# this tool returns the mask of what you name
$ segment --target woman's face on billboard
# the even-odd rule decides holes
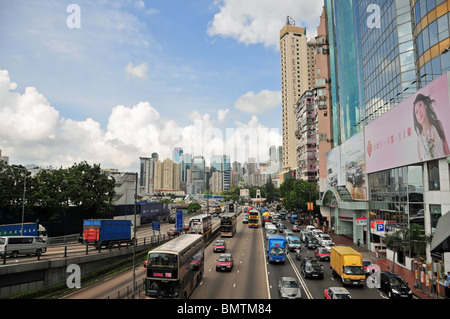
[[[414,106],[415,110],[415,114],[417,121],[422,126],[427,116],[426,114],[426,110],[427,106],[422,102],[424,101],[418,101]]]

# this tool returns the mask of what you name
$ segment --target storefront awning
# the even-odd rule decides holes
[[[433,237],[430,248],[431,248],[431,252],[438,252],[442,253],[445,252],[450,252],[450,211],[441,216],[438,221],[435,232],[434,231]]]

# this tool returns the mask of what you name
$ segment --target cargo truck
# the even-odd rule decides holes
[[[45,242],[49,241],[48,240],[47,232],[45,227],[35,222],[29,222],[23,224],[23,236],[37,236],[41,238]],[[22,223],[15,224],[8,224],[0,225],[0,236],[22,236]]]
[[[286,240],[284,236],[278,235],[269,235],[268,237],[267,250],[267,258],[270,264],[271,263],[285,263],[286,259]]]
[[[340,277],[342,281],[343,285],[355,285],[364,286],[366,279],[365,274],[362,262],[363,258],[362,254],[350,247],[344,246],[332,246],[330,253],[330,266],[335,277]]]
[[[97,219],[83,220],[83,244],[94,246],[98,248],[102,246],[108,246],[116,244],[132,244],[134,237],[134,230],[133,225],[130,220]]]

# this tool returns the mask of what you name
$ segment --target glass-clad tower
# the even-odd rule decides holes
[[[357,124],[360,122],[363,97],[361,88],[362,82],[362,77],[360,68],[361,62],[358,33],[359,35],[359,25],[354,13],[357,7],[355,1],[347,1],[325,0],[325,8],[328,16],[329,26],[330,56],[330,62],[332,89],[332,105],[333,111],[334,145],[338,146],[362,129]]]

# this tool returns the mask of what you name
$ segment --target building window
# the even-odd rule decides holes
[[[439,164],[438,160],[427,162],[428,170],[429,190],[432,191],[436,190],[440,190],[440,186],[439,169]]]

